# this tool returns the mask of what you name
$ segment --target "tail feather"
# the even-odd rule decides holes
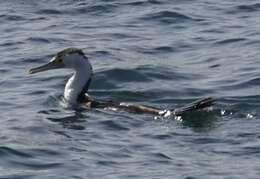
[[[206,98],[205,98],[195,101],[184,106],[179,108],[174,109],[173,111],[176,116],[181,116],[186,113],[189,112],[195,111],[198,110],[211,106],[214,102],[215,101],[212,97],[208,97]]]

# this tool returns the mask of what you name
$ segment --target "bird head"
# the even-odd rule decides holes
[[[49,70],[63,68],[70,68],[75,69],[79,68],[83,65],[88,65],[90,70],[92,71],[92,69],[91,65],[81,49],[75,48],[67,48],[57,53],[50,61],[50,62],[41,66],[33,68],[29,70],[29,74],[32,74]]]

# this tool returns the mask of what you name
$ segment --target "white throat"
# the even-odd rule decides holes
[[[64,97],[66,101],[69,105],[75,105],[79,102],[77,101],[80,94],[89,80],[91,79],[92,73],[92,68],[89,62],[86,58],[82,56],[78,56],[76,60],[75,58],[75,63],[79,63],[72,67],[74,70],[75,71],[73,75],[68,81],[65,87],[64,96]]]

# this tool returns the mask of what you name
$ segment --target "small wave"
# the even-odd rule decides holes
[[[8,21],[21,21],[28,20],[24,17],[19,15],[0,15],[0,18],[2,18]]]
[[[252,13],[258,11],[259,11],[260,7],[260,3],[254,3],[256,4],[245,5],[241,5],[235,6],[231,9],[226,12],[228,14],[232,14],[247,13]]]
[[[62,12],[58,10],[54,9],[42,9],[38,11],[37,10],[36,14],[40,14],[51,15],[58,15],[62,14]]]
[[[230,38],[232,39],[227,39],[219,41],[214,44],[218,45],[231,44],[238,42],[244,41],[248,39],[245,38]]]
[[[108,77],[113,80],[123,82],[147,82],[151,81],[150,79],[145,76],[145,75],[138,71],[134,69],[125,69],[113,68],[115,69],[108,70],[104,72],[106,77]]]
[[[91,53],[88,54],[94,55],[99,57],[102,56],[102,57],[105,56],[111,56],[113,55],[109,52],[111,51],[103,50],[97,50],[99,51],[94,51]]]
[[[45,38],[35,37],[30,37],[26,40],[33,42],[46,43],[50,43],[50,41],[49,40]]]
[[[162,46],[154,48],[155,51],[166,52],[173,52],[174,50],[172,47],[168,46]]]
[[[125,3],[122,3],[123,5],[136,6],[152,5],[154,4],[159,5],[157,4],[162,4],[162,2],[155,0],[146,0],[144,1],[137,1]]]
[[[91,88],[92,88],[96,90],[103,89],[115,89],[119,88],[117,84],[118,83],[115,83],[111,81],[106,79],[106,76],[102,74],[98,73],[97,72],[94,76],[94,78],[92,82],[91,83],[90,89]],[[105,78],[106,80],[104,80]]]
[[[191,43],[181,43],[177,44],[164,44],[166,45],[160,44],[157,45],[155,44],[147,46],[137,47],[132,47],[132,49],[139,53],[154,55],[161,54],[173,53],[187,51],[185,50],[190,50],[194,49],[194,45]]]
[[[215,65],[210,65],[209,68],[216,68],[221,67],[221,64],[213,64]]]
[[[238,11],[247,12],[251,12],[258,11],[260,8],[260,3],[255,3],[257,4],[247,5],[240,5],[236,7]]]
[[[96,73],[94,77],[93,83],[95,87],[94,86],[95,90],[97,86],[101,88],[106,88],[106,89],[111,87],[115,89],[115,87],[116,89],[118,84],[120,84],[124,82],[150,82],[156,80],[170,80],[181,81],[190,80],[198,78],[201,78],[201,75],[196,75],[198,74],[191,76],[191,74],[189,73],[180,73],[175,70],[172,69],[159,66],[154,66],[146,65],[130,69],[126,69],[116,68],[103,71]],[[105,81],[103,80],[106,79]]]
[[[18,170],[17,173],[7,174],[9,175],[1,174],[1,179],[27,179],[32,178],[36,175],[35,174],[31,174],[31,172],[22,171],[20,174]]]
[[[33,96],[35,96],[42,95],[48,93],[46,90],[38,90],[34,91],[23,95]]]
[[[46,163],[31,161],[28,162],[22,161],[23,162],[19,161],[12,161],[12,164],[15,165],[19,165],[23,167],[30,168],[36,170],[43,170],[51,168],[54,169],[52,168],[58,167],[62,165],[61,163],[55,163],[57,162],[51,163]]]
[[[101,160],[99,161],[97,161],[97,165],[106,166],[120,166],[120,163],[115,161]]]
[[[127,39],[134,38],[138,39],[141,38],[135,35],[124,33],[109,33],[108,35],[112,37],[114,39]]]
[[[153,156],[160,159],[165,159],[163,160],[167,159],[165,160],[171,160],[172,158],[163,153],[154,153]]]
[[[145,47],[147,48],[143,47],[142,48],[140,47],[136,49],[136,50],[141,53],[148,54],[159,54],[163,53],[162,54],[175,52],[177,51],[174,47],[168,46],[160,46],[151,48]]]
[[[84,123],[87,117],[88,116],[83,115],[80,113],[74,113],[72,110],[72,113],[68,115],[62,116],[61,115],[63,114],[59,112],[61,111],[55,112],[57,111],[51,109],[47,111],[39,111],[39,113],[51,115],[53,117],[47,117],[48,120],[52,122],[59,123],[65,128],[69,129],[78,130],[85,130],[85,126],[80,123]],[[60,114],[59,116],[57,115]]]
[[[260,77],[255,77],[257,78],[253,78],[245,82],[243,82],[244,86],[250,86],[248,85],[255,86],[260,85]]]
[[[18,85],[16,81],[14,80],[9,80],[5,79],[5,80],[0,81],[0,84],[1,86],[6,88],[7,89],[12,88],[16,88],[20,86],[21,84]]]
[[[74,9],[74,13],[80,14],[84,13],[82,14],[100,15],[101,15],[114,12],[114,11],[117,7],[116,5],[112,4],[105,4],[103,5],[97,5],[81,7]]]
[[[10,46],[20,45],[24,44],[24,42],[14,41],[7,41],[9,42],[5,42],[1,44],[0,45],[1,46],[5,47]]]
[[[241,89],[239,90],[252,87],[260,85],[260,77],[256,77],[254,78],[253,78],[242,81],[241,80],[237,82],[235,82],[232,84],[231,84],[224,86],[220,87],[224,90],[228,90]]]
[[[251,39],[244,44],[246,45],[259,45],[260,44],[260,40],[256,39]]]
[[[13,148],[2,146],[0,148],[0,156],[4,157],[5,156],[11,156],[9,155],[17,156],[21,157],[30,158],[33,156],[27,153],[23,152],[22,152],[18,150],[13,149]]]
[[[105,129],[114,130],[129,130],[129,128],[125,127],[117,122],[118,121],[109,120],[104,121],[100,122],[100,123],[104,125]]]
[[[172,136],[168,134],[159,134],[155,135],[150,135],[150,137],[154,139],[163,140],[172,138]]]
[[[31,64],[36,65],[38,65],[40,63],[44,63],[47,58],[48,60],[48,57],[46,56],[43,58],[30,58],[32,57],[24,58],[23,57],[22,62]]]
[[[158,92],[158,89],[154,90],[138,91],[126,91],[119,90],[99,90],[91,91],[91,93],[92,95],[102,97],[107,99],[116,98],[125,99],[137,102],[140,101],[140,102],[154,100],[156,104],[157,103],[161,103],[165,104],[166,102],[166,100],[161,100],[166,96],[173,96],[173,92],[171,91],[162,90]],[[170,103],[176,103],[177,100],[175,100],[172,98],[167,102]]]
[[[193,139],[193,143],[198,144],[206,144],[215,143],[213,144],[218,143],[223,143],[227,142],[222,140],[222,139],[210,137],[205,137],[201,138]]]
[[[171,23],[178,23],[188,21],[186,20],[190,21],[197,20],[188,16],[177,12],[171,11],[159,11],[161,12],[153,13],[148,14],[141,18],[142,20],[149,21],[155,21],[168,24]]]

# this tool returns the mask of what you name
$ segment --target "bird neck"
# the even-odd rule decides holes
[[[78,103],[78,99],[81,94],[83,93],[83,94],[87,92],[88,86],[90,82],[92,74],[92,69],[90,65],[88,64],[84,64],[86,65],[81,65],[73,70],[75,70],[75,71],[73,75],[68,81],[65,87],[64,96],[65,99],[67,103],[71,105],[75,105]]]

